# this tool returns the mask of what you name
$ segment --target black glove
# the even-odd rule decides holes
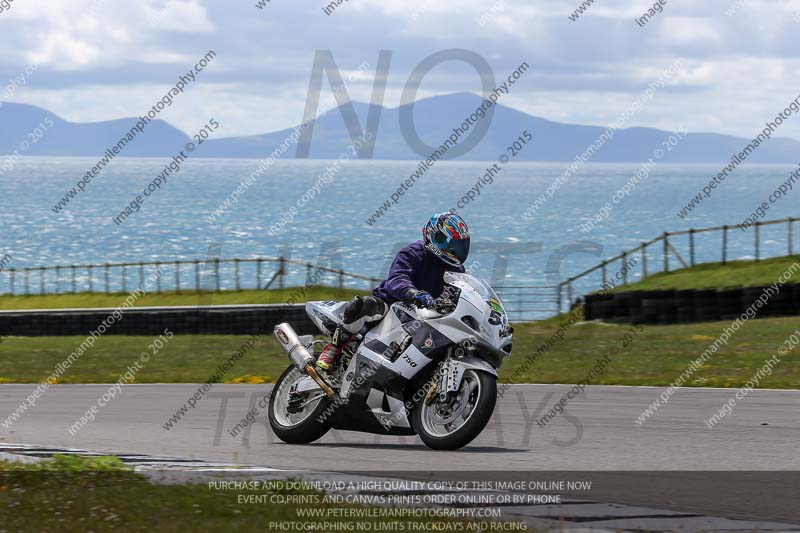
[[[409,289],[405,294],[404,301],[409,304],[413,304],[418,308],[425,308],[429,309],[435,307],[435,300],[428,292],[414,289]]]

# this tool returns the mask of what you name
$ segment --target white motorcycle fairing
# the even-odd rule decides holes
[[[445,282],[459,294],[455,309],[444,314],[431,310],[420,310],[400,302],[391,305],[385,317],[366,332],[359,348],[342,374],[341,384],[336,385],[342,407],[331,414],[330,423],[332,428],[385,434],[414,435],[408,416],[418,393],[425,384],[424,376],[432,376],[435,370],[429,366],[435,361],[441,373],[439,395],[459,391],[466,370],[471,369],[498,377],[496,370],[511,350],[511,329],[499,298],[486,283],[465,274],[445,273]],[[343,311],[348,302],[309,302],[306,306],[307,313],[321,331],[330,335],[342,321]],[[297,385],[304,391],[319,389],[312,379],[304,380]]]

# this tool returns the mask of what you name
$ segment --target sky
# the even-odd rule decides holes
[[[581,0],[346,0],[329,15],[322,11],[327,2],[312,0],[270,0],[259,10],[254,0],[14,0],[0,14],[0,93],[31,64],[37,68],[8,94],[7,101],[37,105],[75,122],[99,121],[143,114],[210,49],[218,56],[161,117],[188,133],[203,127],[211,113],[221,123],[220,136],[258,134],[295,126],[303,116],[315,52],[329,49],[344,77],[353,79],[347,89],[354,100],[370,100],[380,50],[392,51],[383,105],[396,108],[412,70],[429,55],[452,48],[472,50],[484,58],[499,81],[524,61],[532,67],[504,99],[504,104],[558,122],[603,125],[613,122],[643,91],[680,57],[683,66],[633,119],[629,125],[726,133],[750,138],[800,94],[800,0],[667,0],[664,10],[641,28],[633,21],[654,4],[649,0],[597,0],[575,21],[569,19]],[[467,63],[452,61],[437,66],[421,81],[418,97],[466,91],[480,92],[480,75]],[[800,139],[800,116],[784,124],[779,135]]]

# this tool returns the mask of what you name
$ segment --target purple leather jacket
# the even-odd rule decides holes
[[[373,290],[373,295],[381,299],[390,305],[398,301],[402,301],[408,289],[414,289],[426,291],[436,298],[440,296],[444,289],[443,275],[446,271],[461,272],[465,271],[464,267],[451,267],[438,260],[432,253],[428,252],[422,240],[419,240],[403,248],[398,252],[393,261],[386,280]]]

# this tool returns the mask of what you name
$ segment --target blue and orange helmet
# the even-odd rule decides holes
[[[470,236],[467,224],[459,215],[451,212],[434,214],[422,229],[426,248],[445,264],[456,267],[462,266],[468,257],[470,246]]]

